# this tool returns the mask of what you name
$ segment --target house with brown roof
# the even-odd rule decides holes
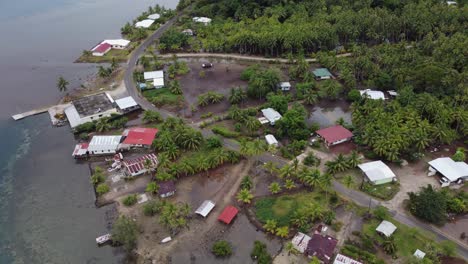
[[[174,182],[175,181],[170,180],[168,181],[164,181],[159,183],[159,190],[158,192],[161,198],[165,198],[171,196],[175,194],[176,188]]]
[[[327,264],[331,262],[331,259],[334,253],[338,240],[328,235],[324,236],[319,234],[314,234],[309,241],[306,248],[305,253],[307,256],[311,258],[315,256],[323,263]]]

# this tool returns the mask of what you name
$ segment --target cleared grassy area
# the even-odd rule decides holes
[[[169,89],[165,88],[161,88],[159,89],[155,89],[147,90],[143,91],[143,93],[144,97],[148,99],[151,102],[158,106],[167,105],[177,105],[183,102],[183,96],[181,95],[177,95],[170,92]]]
[[[264,224],[267,220],[276,220],[279,226],[291,225],[289,224],[293,216],[296,211],[307,206],[310,202],[315,201],[321,204],[325,204],[325,195],[320,192],[303,192],[295,194],[289,195],[284,195],[276,197],[267,197],[259,199],[255,204],[255,212],[258,219]]]
[[[130,53],[130,51],[128,50],[124,50],[112,49],[103,56],[88,56],[82,55],[74,62],[81,63],[110,63],[112,60],[113,57],[118,62],[126,62]]]
[[[400,188],[399,183],[395,182],[378,185],[372,185],[363,181],[363,176],[362,172],[358,169],[352,169],[347,171],[335,174],[335,178],[347,187],[346,176],[350,175],[353,179],[353,183],[348,187],[356,190],[361,191],[370,195],[373,197],[383,200],[390,200],[399,192]],[[362,189],[360,188],[362,184]]]
[[[397,225],[397,230],[393,234],[394,239],[397,250],[396,255],[400,257],[409,257],[413,255],[417,248],[422,250],[427,247],[424,246],[435,238],[428,233],[424,233],[420,230],[415,228],[411,228],[396,221],[389,219],[388,221],[392,222],[396,227]],[[383,244],[384,238],[375,231],[375,230],[381,221],[373,219],[363,225],[363,233],[367,235],[379,244]]]

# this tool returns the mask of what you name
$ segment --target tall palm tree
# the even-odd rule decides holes
[[[344,183],[348,189],[355,183],[354,177],[352,175],[349,175],[345,176],[345,177],[343,181],[344,181]]]
[[[330,189],[332,185],[332,177],[330,174],[326,173],[323,173],[320,178],[320,182],[319,184],[321,188],[325,191],[325,197],[328,202],[328,192]]]
[[[100,118],[96,123],[96,129],[98,132],[102,132],[105,131],[110,130],[111,126],[111,125],[108,118]]]
[[[57,81],[57,87],[60,92],[66,92],[68,88],[69,83],[66,79],[65,80],[63,76],[59,76],[58,80]]]
[[[276,194],[280,192],[281,191],[281,187],[278,182],[274,182],[270,184],[268,188],[269,188],[269,189],[272,194]]]
[[[230,95],[228,99],[231,104],[238,104],[244,101],[247,97],[246,93],[241,87],[237,87],[235,88],[231,88]]]
[[[267,162],[263,165],[263,167],[266,171],[267,170],[271,177],[272,176],[278,171],[278,169],[277,164],[271,161],[269,161]]]
[[[237,195],[236,197],[239,202],[242,202],[247,204],[251,203],[252,199],[253,199],[253,195],[251,193],[248,189],[241,189]]]
[[[244,124],[247,129],[250,133],[253,133],[255,131],[259,131],[257,130],[261,127],[261,123],[257,120],[259,119],[250,116],[245,119]]]
[[[319,170],[317,169],[313,169],[309,171],[311,173],[308,173],[306,179],[305,178],[305,183],[313,189],[317,186],[320,186],[321,182],[321,175]]]
[[[385,238],[385,239],[382,244],[382,247],[387,254],[393,255],[397,250],[396,244],[393,237],[391,237],[393,236]]]
[[[357,151],[353,150],[348,158],[348,164],[350,168],[355,168],[361,163],[362,159],[361,157]]]
[[[304,95],[304,103],[308,105],[312,105],[317,103],[319,99],[318,93],[317,92],[310,89],[307,89]]]
[[[265,151],[266,149],[266,143],[263,141],[256,139],[258,140],[250,141],[242,140],[240,143],[240,153],[245,156],[255,156],[259,155]]]

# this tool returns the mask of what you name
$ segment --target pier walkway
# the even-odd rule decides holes
[[[14,115],[12,117],[15,121],[18,120],[20,120],[30,116],[41,114],[47,112],[51,106],[47,106],[47,107],[40,108],[29,111],[22,113]]]

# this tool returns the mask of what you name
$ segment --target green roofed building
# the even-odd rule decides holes
[[[315,70],[314,69],[313,73],[316,79],[319,80],[331,79],[333,77],[329,70],[325,68],[319,68]]]

